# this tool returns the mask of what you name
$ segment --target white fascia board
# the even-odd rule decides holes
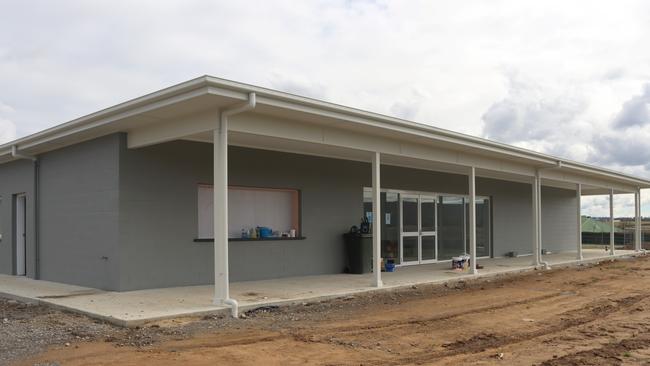
[[[206,83],[206,77],[204,76],[167,88],[128,101],[44,130],[10,142],[0,146],[0,155],[5,154],[5,151],[11,151],[11,147],[15,145],[22,149],[26,149],[77,133],[109,124],[118,120],[122,119],[162,107],[162,106],[181,101],[207,92],[206,88],[201,89],[184,98],[179,95],[191,90],[203,87]]]
[[[544,154],[447,130],[366,111],[259,87],[208,76],[203,76],[120,104],[0,146],[0,155],[6,154],[14,144],[23,150],[64,137],[99,127],[167,105],[204,94],[218,95],[236,100],[246,100],[248,93],[255,92],[258,97],[258,104],[322,116],[376,128],[381,131],[387,131],[425,138],[432,141],[442,141],[470,149],[476,153],[489,152],[507,157],[523,159],[530,162],[530,166],[537,167],[552,166],[561,161],[565,169],[581,171],[585,174],[595,174],[643,188],[650,187],[650,181],[613,171],[576,162],[568,161]]]
[[[650,181],[640,178],[601,167],[594,166],[586,164],[570,162],[563,162],[563,168],[565,169],[574,171],[582,173],[595,174],[601,177],[606,177],[611,179],[620,180],[622,179],[628,182],[641,188],[650,188]]]
[[[618,180],[620,179],[637,183],[650,189],[650,180],[645,179],[606,169],[560,158],[509,145],[439,128],[349,107],[301,96],[208,76],[206,80],[215,86],[215,90],[224,87],[235,89],[239,92],[239,99],[245,100],[248,92],[255,92],[258,96],[258,104],[264,104],[275,107],[299,111],[357,123],[375,126],[386,129],[412,134],[417,130],[423,132],[420,136],[435,140],[448,142],[486,151],[491,151],[516,157],[537,161],[543,164],[552,166],[560,162],[568,168],[576,168],[587,172],[607,175]],[[385,126],[386,123],[394,126]],[[377,125],[378,121],[382,125]]]
[[[621,181],[620,179],[613,179],[606,176],[594,174],[584,174],[584,172],[580,172],[572,171],[566,168],[561,169],[556,169],[542,170],[540,173],[542,180],[552,180],[562,182],[578,183],[595,187],[600,187],[609,189],[613,188],[619,191],[633,191],[636,187],[636,185]]]
[[[257,103],[283,109],[292,110],[360,124],[413,135],[414,134],[434,140],[443,141],[478,149],[504,153],[530,160],[535,160],[543,164],[553,165],[557,163],[558,158],[513,146],[423,124],[345,106],[301,96],[208,76],[207,81],[214,85],[210,92],[224,96],[223,87],[235,89],[239,94],[231,95],[245,101],[249,92],[255,92],[257,96]]]
[[[47,138],[40,141],[33,141],[19,145],[23,149],[28,149],[39,144],[51,141],[69,135],[85,131],[102,126],[131,117],[143,114],[150,111],[172,104],[195,98],[206,93],[205,87],[200,89],[196,90],[145,105],[119,113],[112,116],[88,123],[60,132],[49,135]]]

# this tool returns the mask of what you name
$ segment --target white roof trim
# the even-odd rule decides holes
[[[591,174],[643,187],[650,187],[650,180],[604,168],[568,160],[502,143],[497,142],[423,124],[292,94],[209,76],[202,76],[128,101],[4,144],[0,146],[0,156],[11,154],[12,146],[16,146],[21,151],[74,134],[101,126],[173,103],[207,94],[221,95],[236,99],[246,100],[248,93],[256,92],[259,104],[301,111],[335,118],[361,124],[368,124],[377,127],[416,135],[437,141],[443,141],[474,149],[478,152],[486,151],[529,160],[531,165],[541,167],[562,164],[563,168],[583,173]]]

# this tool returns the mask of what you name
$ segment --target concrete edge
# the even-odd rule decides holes
[[[491,273],[480,274],[480,270],[477,275],[465,274],[457,278],[420,282],[415,282],[375,288],[371,287],[362,288],[324,295],[258,302],[239,306],[241,313],[265,306],[290,306],[305,303],[313,303],[331,300],[353,295],[377,292],[384,292],[404,290],[416,285],[441,285],[454,284],[460,282],[476,282],[497,277],[510,276],[540,270],[542,267],[530,266]],[[118,326],[130,328],[141,326],[158,321],[188,317],[199,317],[211,315],[230,315],[230,308],[219,308],[212,310],[193,311],[169,315],[150,317],[142,319],[126,319],[107,316],[41,299],[36,299],[3,292],[0,292],[0,298],[18,301],[30,304],[37,304],[50,306],[57,309],[79,314],[110,323]],[[630,253],[579,260],[574,260],[551,264],[549,270],[568,268],[614,260],[646,256],[645,252]]]

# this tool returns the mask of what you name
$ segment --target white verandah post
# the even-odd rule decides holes
[[[382,287],[381,270],[381,223],[382,221],[380,217],[381,213],[380,204],[381,204],[380,173],[380,166],[381,164],[379,152],[374,152],[372,159],[372,218],[373,256],[373,275],[372,286],[377,287]]]
[[[613,203],[614,195],[614,189],[610,189],[609,197],[610,209],[610,255],[614,255],[615,253],[615,233],[614,212],[614,201]]]
[[[634,236],[635,242],[635,251],[639,252],[642,250],[641,223],[641,206],[640,187],[635,192],[635,238]]]
[[[476,242],[476,198],[475,171],[475,167],[471,167],[468,181],[469,187],[469,234],[470,256],[470,274],[478,274],[477,267]]]
[[[540,230],[541,232],[540,208],[540,181],[539,174],[538,171],[533,178],[532,187],[532,218],[533,228],[532,232],[533,236],[533,266],[539,266],[541,262],[541,237]]]
[[[214,198],[213,202],[214,218],[214,304],[219,305],[224,305],[224,301],[229,299],[228,239],[228,134],[227,118],[221,118],[218,127],[214,132],[214,183],[213,190]]]
[[[582,186],[578,182],[576,191],[577,207],[577,260],[583,260],[582,243],[582,230],[581,207],[581,190]]]

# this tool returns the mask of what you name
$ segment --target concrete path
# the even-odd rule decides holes
[[[0,274],[0,296],[24,301],[45,303],[124,326],[135,326],[157,320],[187,316],[197,316],[220,313],[229,313],[229,309],[212,305],[213,286],[209,285],[165,288],[123,292],[114,292]],[[231,296],[239,301],[241,311],[265,305],[275,305],[316,301],[368,291],[378,291],[371,285],[371,275],[332,274],[328,275],[295,277],[257,281],[236,282],[231,284]],[[441,283],[534,270],[531,264],[532,257],[528,257],[479,259],[478,263],[484,267],[476,277],[450,269],[448,262],[397,268],[396,272],[382,274],[385,290],[428,283]],[[543,259],[553,266],[576,265],[574,252],[545,255]],[[602,250],[584,250],[584,262],[591,262],[613,258]],[[616,258],[635,255],[634,251],[617,251]]]

